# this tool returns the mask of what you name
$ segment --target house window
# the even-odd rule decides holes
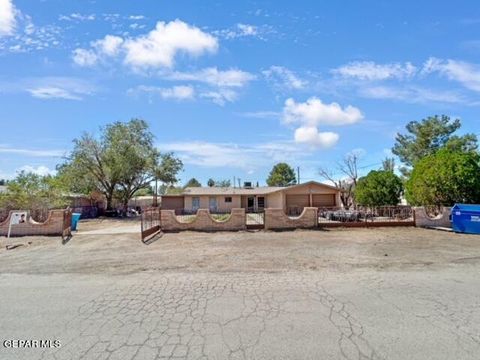
[[[198,197],[192,197],[192,209],[195,210],[199,209],[200,205],[200,198]]]
[[[263,209],[265,206],[265,198],[263,197],[257,197],[257,201],[258,207],[259,209]]]
[[[232,197],[225,197],[225,203],[231,203],[232,201]]]

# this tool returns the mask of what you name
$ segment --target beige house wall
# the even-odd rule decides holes
[[[284,195],[282,191],[277,192],[266,195],[266,207],[269,208],[284,208],[285,204],[284,203]]]
[[[212,196],[205,195],[201,195],[197,197],[199,197],[200,201],[200,209],[209,209],[210,204],[209,202],[210,197],[216,198],[217,205],[217,209],[222,210],[230,210],[234,208],[241,208],[241,195],[218,195]],[[193,204],[192,206],[194,196],[189,195],[185,195],[185,210],[193,210]],[[225,197],[230,197],[232,198],[232,203],[225,203]]]

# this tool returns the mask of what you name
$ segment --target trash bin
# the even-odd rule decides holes
[[[77,225],[79,220],[81,216],[81,213],[72,213],[71,228],[72,231],[76,231],[77,229]]]
[[[480,234],[480,205],[474,204],[455,204],[452,208],[452,226],[454,231],[458,233]]]

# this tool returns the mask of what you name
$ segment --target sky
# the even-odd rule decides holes
[[[300,170],[301,181],[319,180],[318,167],[329,168],[337,178],[336,163],[349,153],[359,154],[361,174],[380,167],[383,158],[390,156],[397,132],[403,132],[408,122],[439,113],[462,119],[462,132],[480,133],[478,115],[480,106],[480,7],[477,1],[296,1],[251,1],[69,0],[0,0],[0,178],[12,178],[21,170],[51,175],[72,148],[72,140],[85,132],[98,133],[105,124],[139,118],[146,120],[155,136],[156,146],[163,152],[173,152],[183,160],[182,184],[193,176],[205,184],[208,178],[237,180],[264,183],[274,163],[283,161]]]

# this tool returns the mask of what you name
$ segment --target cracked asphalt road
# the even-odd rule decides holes
[[[480,350],[480,238],[418,229],[357,229],[326,232],[303,231],[275,233],[168,234],[146,247],[130,234],[110,238],[89,235],[75,237],[64,247],[55,239],[27,238],[33,244],[10,251],[0,250],[0,337],[2,341],[10,339],[59,339],[61,347],[53,349],[0,349],[0,359],[419,359],[479,359]]]

